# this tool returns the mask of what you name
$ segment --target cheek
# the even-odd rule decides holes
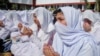
[[[38,20],[34,20],[35,24],[39,25],[37,24],[39,24]]]
[[[65,20],[60,21],[59,19],[59,22],[64,25],[67,25]]]
[[[88,30],[91,31],[91,25],[88,25]]]
[[[21,23],[20,25],[19,23],[18,28],[22,28],[23,27]]]
[[[84,30],[86,27],[85,22],[83,25]]]
[[[86,31],[91,31],[91,25],[87,24],[89,23],[84,23],[83,26]]]
[[[38,28],[41,28],[40,22],[38,20],[34,20],[34,21]]]
[[[91,25],[87,23],[86,26],[89,30],[91,27]]]
[[[61,21],[63,25],[67,25],[66,21],[64,20]]]

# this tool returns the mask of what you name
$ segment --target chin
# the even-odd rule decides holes
[[[92,30],[88,30],[85,32],[90,32]]]
[[[85,28],[85,32],[90,32],[90,30],[86,30]]]

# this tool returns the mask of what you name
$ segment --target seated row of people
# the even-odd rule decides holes
[[[99,31],[100,33],[99,27],[100,29],[99,25],[100,15],[98,13],[94,12],[91,10],[87,10],[83,12],[82,12],[79,10],[72,7],[68,7],[62,7],[58,9],[53,13],[43,7],[39,7],[34,9],[35,10],[25,11],[11,11],[3,14],[0,20],[0,39],[2,39],[4,41],[9,41],[6,43],[10,43],[10,45],[4,44],[5,49],[3,50],[11,50],[11,53],[15,56],[100,56],[99,51],[100,53],[100,46],[99,41],[100,43]],[[11,39],[6,39],[8,37]]]

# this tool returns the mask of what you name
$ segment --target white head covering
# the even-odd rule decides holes
[[[0,11],[0,19],[1,21],[5,13],[5,11],[1,10]]]
[[[33,18],[34,20],[33,16],[34,10],[29,10],[28,13],[28,17],[29,25],[32,25],[34,23]]]
[[[93,25],[96,21],[95,16],[94,17],[94,12],[91,10],[85,10],[83,13],[83,19],[87,18],[88,19],[91,21],[92,21]]]
[[[20,15],[19,15],[16,13],[12,13],[13,23],[14,24],[12,28],[13,29],[18,29],[18,24],[21,23],[22,23],[22,21]]]
[[[29,24],[29,28],[34,32],[37,32],[38,31],[38,27],[37,26],[34,22],[34,16],[32,15],[36,12],[33,10],[29,10],[28,13]]]
[[[80,49],[82,48],[84,40],[83,42],[82,38],[86,38],[85,37],[88,39],[91,39],[92,37],[82,29],[82,23],[81,25],[82,19],[81,14],[79,13],[82,13],[78,10],[72,7],[61,7],[61,9],[65,17],[65,18],[67,25],[68,26],[65,26],[58,22],[57,21],[55,25],[56,29],[55,27],[56,31],[56,34],[54,38],[55,38],[53,42],[53,46],[56,52],[57,51],[60,55],[61,56],[77,56],[80,52],[81,54]],[[89,40],[89,42],[93,43],[91,44],[94,45],[93,41]],[[77,45],[77,49],[76,47]],[[59,44],[56,44],[57,43]]]
[[[56,30],[58,34],[62,35],[63,37],[64,37],[64,39],[69,40],[70,39],[70,40],[74,38],[76,38],[78,40],[80,37],[76,38],[76,36],[73,35],[80,35],[84,33],[84,30],[82,29],[82,26],[81,26],[82,25],[81,22],[82,22],[82,17],[80,17],[81,16],[80,11],[77,10],[75,8],[72,7],[61,7],[61,9],[65,17],[66,20],[67,26],[65,26],[58,22],[56,22],[55,27],[56,27]],[[69,42],[67,43],[67,41],[65,41],[68,45],[71,45],[76,42],[74,40],[76,39],[73,40],[72,42]],[[63,36],[64,34],[66,37]],[[67,37],[67,38],[66,38]],[[74,42],[73,42],[74,41]]]
[[[13,13],[11,12],[9,12],[5,14],[3,18],[3,19],[6,29],[10,29],[13,25],[13,20],[10,18],[12,18],[11,14]]]
[[[20,16],[23,24],[28,25],[29,21],[28,17],[28,13],[27,10],[23,10],[25,11],[20,11],[19,13],[17,12]]]
[[[52,13],[46,9],[42,7],[37,7],[39,8],[34,9],[34,13],[35,13],[41,25],[42,30],[45,32],[47,32],[48,28],[48,25],[52,22],[53,18]]]
[[[95,19],[98,19],[96,20],[100,22],[100,12],[95,12]]]
[[[17,27],[18,23],[22,22],[20,15],[19,15],[16,13],[12,13],[12,16],[14,25],[16,25]]]
[[[4,18],[5,18],[4,22],[5,24],[5,28],[12,31],[15,27],[17,30],[18,23],[21,22],[20,17],[17,13],[13,12],[7,12],[9,13],[5,14]]]

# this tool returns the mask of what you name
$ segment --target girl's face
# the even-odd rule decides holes
[[[0,26],[3,27],[4,23],[3,25],[3,21],[0,20]]]
[[[19,29],[21,30],[23,26],[22,23],[19,23],[18,26]]]
[[[35,24],[39,27],[37,28],[41,28],[41,26],[39,20],[38,20],[36,15],[34,13],[33,17],[34,15],[34,20]]]
[[[62,12],[58,12],[55,17],[56,17],[57,21],[64,25],[67,25],[65,18]]]
[[[83,27],[86,32],[90,32],[91,30],[92,22],[90,20],[86,19],[84,19],[84,22]]]

